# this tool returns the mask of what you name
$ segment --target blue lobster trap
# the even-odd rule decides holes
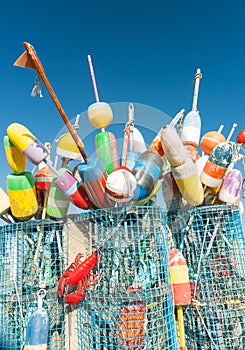
[[[43,305],[49,316],[50,323],[47,350],[105,349],[160,349],[177,350],[172,293],[167,264],[169,250],[168,241],[167,217],[165,211],[157,207],[124,207],[84,212],[78,215],[71,215],[63,222],[44,220],[10,224],[1,227],[0,244],[0,349],[20,350],[24,347],[26,324],[37,307],[37,295],[40,289],[45,289],[46,293]],[[79,252],[85,258],[95,252],[99,252],[99,260],[89,275],[85,298],[76,305],[65,304],[62,298],[57,297],[57,286],[63,273]],[[73,293],[74,289],[65,288],[64,294]],[[76,289],[80,286],[71,286]]]
[[[217,205],[193,208],[189,210],[178,210],[168,213],[168,224],[171,229],[173,238],[177,247],[181,250],[188,264],[192,291],[192,304],[185,307],[184,312],[186,340],[186,346],[188,350],[207,350],[211,349],[228,350],[232,349],[237,350],[245,349],[245,243],[242,228],[240,214],[237,206],[223,205]]]

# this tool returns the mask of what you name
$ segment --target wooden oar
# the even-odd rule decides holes
[[[15,62],[14,65],[25,68],[30,68],[35,69],[40,76],[49,93],[59,112],[68,129],[76,144],[85,162],[87,163],[88,159],[86,152],[82,146],[81,141],[75,132],[67,116],[50,83],[44,71],[44,69],[40,61],[34,48],[30,43],[24,42],[23,44],[26,50]]]

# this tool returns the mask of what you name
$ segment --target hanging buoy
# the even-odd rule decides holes
[[[25,345],[23,350],[46,350],[48,346],[49,323],[49,318],[47,312],[43,307],[43,299],[47,293],[44,289],[40,289],[37,294],[38,298],[38,307],[36,311],[32,315],[29,320],[27,324]]]
[[[16,148],[7,135],[5,136],[4,137],[4,148],[7,161],[10,168],[12,172],[16,174],[20,174],[24,172],[26,167],[26,157]]]
[[[28,220],[36,214],[38,210],[38,206],[35,187],[35,183],[34,178],[31,172],[25,172],[22,174],[11,174],[7,175],[6,181],[6,185],[9,198],[10,206],[12,215],[19,220]]]
[[[236,169],[232,169],[224,179],[220,188],[219,194],[218,195],[218,199],[223,202],[231,204],[233,204],[239,199],[239,195],[242,185],[242,180],[243,182],[241,170]]]

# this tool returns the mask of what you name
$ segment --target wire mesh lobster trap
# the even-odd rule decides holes
[[[190,210],[178,210],[168,214],[168,222],[177,247],[181,250],[187,261],[192,289],[192,304],[185,307],[184,314],[185,320],[186,346],[188,350],[225,349],[243,350],[245,346],[245,246],[239,210],[237,206],[223,205],[198,207]]]
[[[163,349],[168,350],[177,349],[174,319],[174,312],[171,287],[168,275],[167,259],[168,255],[168,232],[166,226],[166,214],[158,207],[125,207],[106,210],[100,210],[78,217],[79,221],[83,220],[89,222],[90,244],[91,253],[95,251],[99,252],[100,256],[97,266],[90,277],[97,282],[91,284],[86,291],[86,297],[76,307],[76,316],[78,348],[90,350],[113,349]]]
[[[63,304],[57,299],[57,282],[61,275],[66,261],[66,243],[63,238],[63,223],[52,222],[46,221],[32,221],[7,225],[0,228],[0,335],[0,349],[7,349],[16,350],[22,349],[25,341],[25,333],[27,323],[33,313],[37,308],[37,293],[42,287],[46,292],[46,296],[43,302],[44,309],[47,310],[49,317],[49,325],[48,350],[65,349],[65,316]]]

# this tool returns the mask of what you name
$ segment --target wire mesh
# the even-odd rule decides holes
[[[92,282],[88,288],[85,299],[79,303],[76,310],[78,341],[79,349],[99,350],[104,349],[163,349],[168,350],[177,349],[174,319],[174,312],[171,287],[168,275],[167,259],[168,255],[168,231],[166,225],[166,215],[162,209],[155,207],[126,207],[107,210],[99,210],[90,213],[86,216],[78,217],[77,220],[87,220],[91,239],[90,246],[91,251],[101,251],[101,257],[91,276]]]
[[[244,238],[238,206],[220,205],[214,206],[199,207],[185,211],[176,211],[168,214],[168,221],[176,245],[182,252],[188,264],[192,291],[192,304],[184,308],[186,342],[187,350],[224,349],[241,350],[245,348],[245,253]]]
[[[41,287],[46,290],[46,296],[43,302],[43,308],[48,312],[49,318],[49,326],[48,349],[65,349],[65,317],[63,305],[57,298],[57,283],[62,273],[66,259],[66,246],[63,235],[63,224],[58,222],[54,223],[47,221],[31,221],[23,223],[16,223],[0,227],[0,335],[0,349],[6,349],[16,350],[22,349],[25,339],[25,332],[28,321],[33,313],[37,310],[37,293]]]

